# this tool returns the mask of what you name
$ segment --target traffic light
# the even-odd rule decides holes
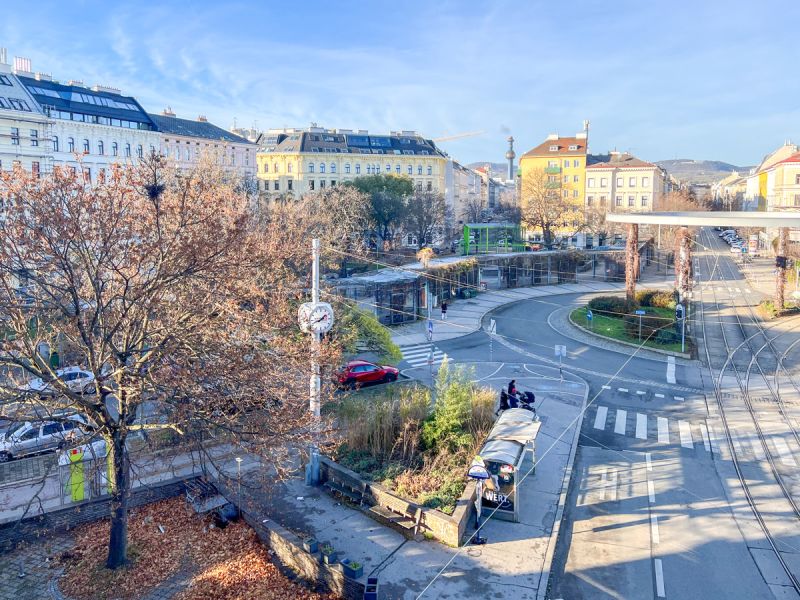
[[[685,310],[683,305],[679,303],[679,304],[676,305],[675,314],[677,320],[682,320],[684,317],[684,310]]]

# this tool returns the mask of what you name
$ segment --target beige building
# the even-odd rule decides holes
[[[742,203],[746,192],[746,177],[741,175],[736,171],[734,171],[718,182],[712,185],[711,190],[713,196],[714,202],[720,205],[727,210],[741,210]]]
[[[268,197],[295,196],[334,186],[361,176],[382,174],[410,177],[417,191],[432,191],[445,193],[447,156],[433,142],[412,131],[403,131],[377,135],[364,130],[330,129],[312,127],[304,129],[287,129],[269,130],[260,137],[257,159],[258,187],[260,194]]]
[[[661,200],[669,188],[669,181],[666,171],[657,165],[637,158],[627,153],[611,152],[608,159],[586,166],[586,187],[585,196],[587,209],[598,210],[606,212],[649,212],[658,209]]]
[[[448,210],[447,228],[450,234],[457,234],[466,223],[471,222],[478,213],[488,205],[482,194],[483,186],[482,176],[477,171],[463,165],[452,159],[448,159],[445,166],[445,199]]]
[[[780,147],[763,158],[760,164],[752,170],[746,178],[746,187],[744,199],[745,210],[768,210],[768,199],[773,193],[775,172],[771,167],[799,152],[800,147],[787,141]]]

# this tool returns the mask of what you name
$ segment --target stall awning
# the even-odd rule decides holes
[[[534,416],[532,412],[524,409],[508,409],[498,419],[487,437],[487,440],[480,451],[480,455],[484,460],[500,462],[511,464],[516,464],[526,444],[535,439],[541,426],[541,421],[534,421]]]

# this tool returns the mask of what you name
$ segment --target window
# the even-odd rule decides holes
[[[20,436],[20,441],[25,441],[32,440],[38,438],[39,432],[40,430],[38,426],[34,428],[29,430]]]
[[[644,194],[641,198],[640,203],[641,203],[641,207],[647,207],[649,202],[649,197],[645,195]]]
[[[386,173],[391,173],[391,166],[390,164],[386,164]]]
[[[635,196],[631,195],[629,195],[628,198],[628,206],[631,207],[635,206]]]
[[[20,139],[19,128],[15,127],[11,127],[11,141],[12,145],[20,145]]]
[[[274,173],[278,173],[279,169],[278,168],[278,163],[274,163],[273,166],[273,171]],[[323,168],[324,170],[324,167]]]
[[[413,167],[412,165],[408,165],[407,170],[407,174],[409,175],[413,175]]]
[[[309,189],[313,191],[315,188],[315,181],[313,180],[309,180]]]
[[[396,174],[400,174],[401,172],[401,168],[400,164],[397,164],[395,168]]]
[[[314,165],[313,163],[309,163],[308,166],[308,172],[310,173],[314,173]],[[265,173],[268,169],[268,166],[265,162]]]
[[[112,145],[112,155],[114,156],[118,156],[118,144],[117,142],[113,142]]]
[[[11,81],[7,75],[0,75],[0,85],[12,86],[13,85]]]
[[[59,152],[59,140],[58,136],[53,136],[52,141],[53,147],[53,151],[55,152]]]
[[[83,142],[83,153],[85,154],[89,154],[90,152],[90,144],[88,139],[84,139]]]
[[[87,184],[91,183],[91,169],[89,168],[84,168],[83,171],[83,175],[84,183],[88,183]]]
[[[587,196],[587,206],[592,206],[594,198],[592,197],[594,196]]]
[[[796,185],[800,185],[800,174],[799,174],[795,176],[795,183]]]
[[[623,205],[623,197],[620,195],[619,195],[615,197],[615,206],[620,207]]]
[[[564,175],[563,178],[563,182],[565,183],[569,183],[569,175]]]
[[[335,187],[337,183],[337,181],[335,180],[331,180],[331,187]]]
[[[573,181],[574,183],[578,183],[579,181],[579,175],[574,175],[573,177]]]
[[[287,183],[287,187],[288,191],[292,191],[293,187],[293,181],[292,179],[288,179]]]
[[[568,151],[577,151],[578,148],[577,145],[570,145],[568,149],[570,150]]]
[[[104,145],[103,141],[98,141],[98,154],[100,155],[104,155]]]
[[[319,172],[321,173],[325,173],[325,165],[324,163],[320,163],[319,168]]]
[[[288,163],[287,166],[287,173],[292,173],[293,171],[293,165],[292,163]],[[233,155],[232,158],[232,163],[230,164],[233,164]]]
[[[574,189],[573,192],[573,198],[578,198],[579,196],[579,191],[578,189]]]
[[[334,163],[330,163],[330,173],[336,173],[336,164]]]
[[[564,189],[562,194],[564,198],[567,198],[570,190]]]
[[[274,191],[279,191],[280,187],[279,182],[280,181],[276,180],[274,182]]]
[[[548,183],[557,183],[558,181],[557,176],[553,175],[549,175],[548,178]]]
[[[416,187],[417,191],[420,192],[422,191],[422,182],[417,182]]]
[[[34,177],[38,179],[40,175],[40,163],[36,161],[33,161],[31,167],[31,171]]]
[[[432,182],[428,181],[427,184],[427,191],[432,191]]]
[[[601,178],[600,181],[600,187],[604,188],[608,186],[608,182],[607,178]]]
[[[427,173],[429,176],[432,175],[432,166],[429,165],[427,168]]]
[[[418,175],[422,175],[423,169],[422,165],[418,165],[417,169],[417,173]]]
[[[649,178],[647,177],[642,177],[642,186],[644,187],[648,187],[649,185]]]
[[[125,156],[127,157],[131,157],[131,146],[128,142],[125,147]]]
[[[355,172],[356,174],[360,174],[361,168],[360,162],[355,165]]]
[[[321,189],[325,188],[325,180],[320,180],[320,189]]]
[[[573,167],[579,167],[579,161],[580,160],[577,159],[573,160]]]
[[[30,138],[31,146],[36,147],[38,147],[39,143],[38,130],[30,130]]]
[[[98,183],[104,183],[106,178],[105,175],[105,168],[99,168],[98,171],[97,179]]]
[[[800,207],[800,194],[795,194],[794,196],[793,203],[795,207]]]
[[[595,183],[595,182],[594,178],[589,178],[587,181],[587,187],[594,187]]]
[[[623,187],[624,183],[624,178],[620,176],[616,178],[616,186],[619,187]]]
[[[635,187],[636,185],[636,177],[629,177],[629,187]]]
[[[553,145],[549,146],[549,151],[554,152],[558,151],[558,145]]]
[[[190,162],[191,158],[191,152],[189,147],[187,146],[185,149],[185,160]],[[154,150],[152,146],[151,147],[151,153],[155,151]],[[233,157],[232,155],[232,159],[233,161]]]
[[[74,138],[70,137],[69,139],[68,137],[68,152],[73,153],[74,153],[75,149],[75,145]]]
[[[605,195],[601,195],[600,198],[600,206],[604,207],[605,205],[606,207],[606,197]]]
[[[563,161],[564,163],[563,167],[568,168],[570,165],[570,161],[567,159],[566,159]]]
[[[346,174],[350,174],[351,170],[351,166],[350,163],[346,163],[345,166],[345,172]]]

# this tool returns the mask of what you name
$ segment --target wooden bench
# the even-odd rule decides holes
[[[422,508],[416,504],[391,496],[386,497],[382,496],[383,502],[373,506],[369,509],[372,514],[377,516],[379,520],[391,525],[395,525],[411,533],[416,536],[419,530],[423,514]]]
[[[327,472],[328,479],[323,484],[332,494],[340,496],[360,505],[363,503],[364,494],[366,490],[366,485],[363,481],[351,477],[346,474],[330,469]]]

